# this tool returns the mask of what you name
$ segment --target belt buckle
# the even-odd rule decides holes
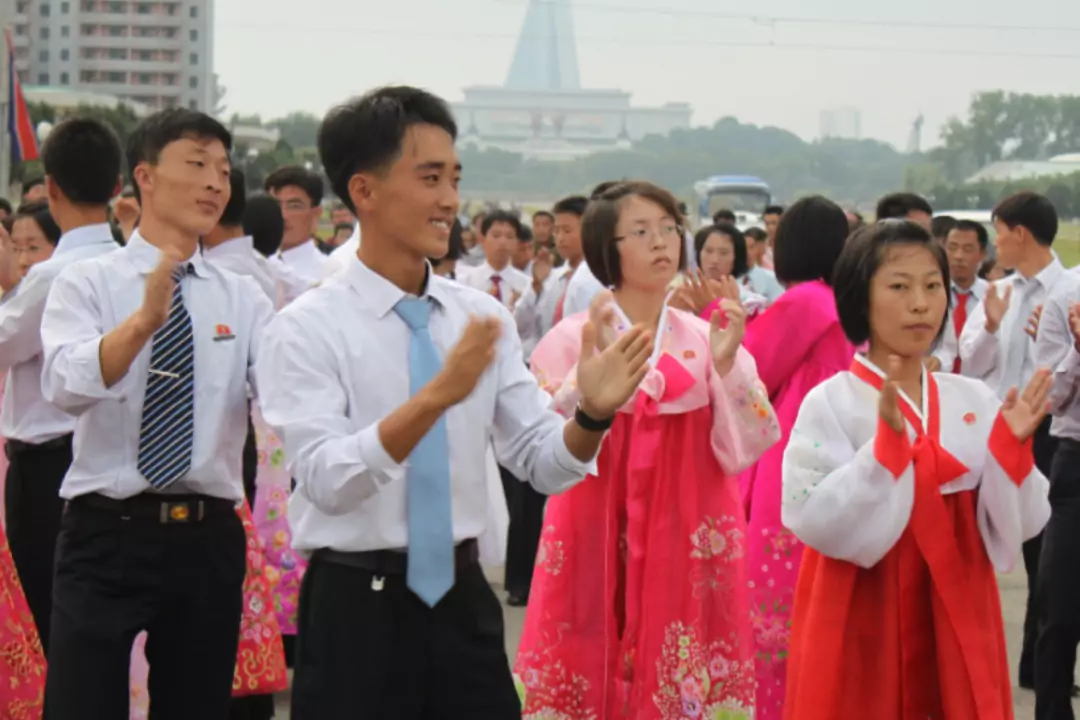
[[[204,501],[200,500],[195,503],[185,501],[179,502],[171,502],[165,501],[161,503],[159,518],[161,524],[180,523],[185,523],[194,520],[199,521],[203,520],[205,513],[205,506]],[[195,505],[195,518],[192,517],[192,506]]]

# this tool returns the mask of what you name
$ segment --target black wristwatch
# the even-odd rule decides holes
[[[603,420],[599,420],[592,417],[585,413],[579,403],[576,407],[575,411],[574,420],[579,426],[588,431],[597,432],[602,432],[608,430],[612,425],[614,420],[614,416]]]

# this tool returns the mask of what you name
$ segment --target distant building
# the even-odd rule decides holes
[[[544,160],[566,160],[605,150],[627,148],[648,134],[666,135],[676,128],[689,128],[692,110],[688,103],[671,103],[655,108],[631,107],[630,93],[613,89],[587,90],[581,88],[569,0],[530,0],[506,83],[502,87],[474,86],[463,89],[465,101],[452,104],[459,127],[461,145],[483,148],[497,148]]]
[[[152,109],[180,106],[212,112],[217,99],[217,84],[213,69],[213,0],[15,0],[12,22],[17,70],[24,87],[46,87],[85,91],[130,100]]]
[[[822,110],[820,114],[820,135],[822,139],[828,138],[849,139],[861,139],[861,113],[859,109],[849,106]]]
[[[965,182],[969,184],[975,184],[983,182],[998,182],[1019,181],[1042,177],[1049,177],[1059,175],[1067,175],[1080,172],[1080,153],[1072,153],[1053,157],[1048,160],[1014,160],[994,162],[981,169],[969,177]]]

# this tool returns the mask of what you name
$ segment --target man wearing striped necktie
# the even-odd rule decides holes
[[[128,668],[133,641],[140,631],[147,631],[146,655],[150,665],[149,686],[155,719],[227,717],[239,634],[246,542],[236,506],[242,500],[241,455],[245,437],[250,370],[261,334],[274,309],[255,281],[213,267],[197,251],[199,237],[213,230],[230,196],[230,133],[214,119],[195,111],[172,109],[148,116],[130,136],[127,157],[142,212],[140,226],[123,249],[66,267],[54,283],[45,308],[41,331],[44,351],[42,390],[47,400],[76,418],[73,462],[59,493],[67,501],[57,551],[44,715],[52,720],[128,717]]]

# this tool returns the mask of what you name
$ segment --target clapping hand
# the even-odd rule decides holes
[[[881,390],[879,400],[879,416],[890,427],[897,432],[902,432],[905,428],[903,415],[900,409],[899,388],[899,376],[901,372],[902,362],[898,356],[889,356],[886,372],[886,377]]]
[[[1043,305],[1038,305],[1029,318],[1025,327],[1025,332],[1032,340],[1036,340],[1040,321],[1043,310]]]
[[[479,317],[473,316],[461,337],[450,350],[446,357],[443,368],[434,381],[438,390],[437,396],[444,407],[450,407],[459,403],[472,393],[485,370],[494,362],[496,355],[496,347],[502,333],[502,325],[498,317]]]
[[[999,297],[997,283],[992,283],[987,290],[983,303],[986,320],[985,329],[991,334],[996,333],[1004,316],[1008,309],[1010,302],[1012,290],[1012,284],[1006,286],[1003,293]]]
[[[724,296],[720,301],[719,309],[713,312],[710,321],[710,343],[714,368],[721,377],[726,376],[734,365],[736,355],[745,334],[747,313],[738,300]],[[725,328],[721,327],[721,316],[726,317],[727,323]]]
[[[577,370],[577,383],[581,398],[582,410],[592,418],[600,420],[612,417],[634,393],[648,371],[652,345],[652,334],[640,325],[635,326],[601,351],[597,352],[600,333],[591,319],[584,324],[582,331],[581,352]]]
[[[590,303],[589,310],[589,320],[596,332],[596,338],[594,344],[594,348],[602,352],[614,342],[616,337],[614,296],[610,290],[605,289],[595,295]]]
[[[144,300],[139,312],[149,332],[155,332],[166,323],[172,305],[175,285],[174,273],[180,261],[179,253],[170,248],[161,252],[159,263],[147,278],[144,293]]]
[[[1053,382],[1050,370],[1040,369],[1035,372],[1021,394],[1015,387],[1010,389],[1001,408],[1000,412],[1014,434],[1022,443],[1033,435],[1050,410],[1049,397]]]
[[[1080,302],[1070,306],[1068,315],[1069,319],[1069,327],[1073,336],[1074,342],[1074,346],[1079,353],[1080,351]]]

